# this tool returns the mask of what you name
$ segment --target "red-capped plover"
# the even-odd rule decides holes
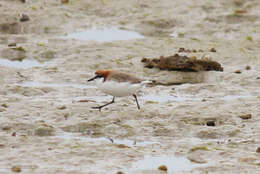
[[[137,106],[138,109],[140,109],[136,94],[143,84],[142,82],[147,82],[126,73],[120,72],[122,71],[106,70],[99,70],[95,72],[95,77],[92,78],[87,81],[91,81],[96,80],[96,85],[98,89],[105,93],[113,96],[113,97],[112,101],[103,105],[95,107],[92,107],[92,108],[101,110],[104,107],[111,104],[115,102],[115,97],[133,96],[135,99]]]

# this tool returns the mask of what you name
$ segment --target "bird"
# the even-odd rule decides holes
[[[115,97],[133,96],[137,105],[137,108],[140,109],[140,105],[139,105],[136,93],[144,86],[142,85],[148,82],[144,80],[136,77],[127,73],[120,71],[112,70],[108,70],[100,69],[102,70],[97,70],[94,77],[88,80],[88,82],[96,80],[96,85],[98,89],[107,94],[113,96],[113,98],[110,102],[100,106],[94,107],[91,108],[95,109],[99,109],[100,112],[103,107],[104,107],[114,103],[115,101]]]

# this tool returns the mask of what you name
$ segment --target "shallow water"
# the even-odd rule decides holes
[[[209,165],[207,164],[201,164],[193,163],[190,161],[185,157],[166,156],[155,157],[147,156],[142,160],[140,160],[134,163],[132,167],[135,170],[157,170],[159,166],[164,165],[166,165],[168,170],[167,170],[168,172],[187,171],[197,167],[204,167]]]
[[[0,59],[0,66],[8,67],[17,68],[26,69],[34,67],[41,67],[46,66],[46,63],[41,63],[35,60],[23,59],[25,60],[19,61],[13,61],[6,59]]]
[[[79,84],[72,84],[74,83],[70,84],[69,83],[65,84],[67,83],[63,84],[62,83],[60,84],[51,83],[37,82],[23,82],[16,85],[18,85],[24,87],[51,87],[56,88],[69,87],[83,89],[97,88],[94,86]]]
[[[71,33],[64,37],[64,38],[69,39],[75,39],[89,41],[107,42],[119,40],[120,40],[141,39],[145,37],[136,32],[132,31],[123,30],[115,28],[107,28],[101,29],[91,28],[93,29],[84,30],[78,31],[80,32]]]
[[[94,138],[90,137],[75,133],[63,133],[63,134],[55,136],[53,137],[56,138],[73,141],[73,140],[78,141],[86,142],[91,143],[89,142],[98,143],[105,143],[122,144],[130,147],[133,146],[143,146],[155,144],[160,144],[159,142],[147,141],[137,141],[125,139],[112,139],[108,137],[104,137]]]

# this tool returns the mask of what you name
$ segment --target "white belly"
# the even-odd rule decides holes
[[[107,94],[117,97],[129,96],[137,93],[137,91],[143,86],[140,84],[131,84],[127,82],[122,82],[108,81],[105,82],[101,81],[102,79],[98,80],[97,79],[96,85],[98,88],[98,89]]]

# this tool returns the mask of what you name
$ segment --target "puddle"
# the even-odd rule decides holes
[[[143,146],[156,144],[160,144],[159,142],[145,141],[138,141],[123,139],[112,139],[107,137],[93,138],[87,136],[81,135],[83,134],[71,133],[65,133],[60,135],[54,136],[52,137],[57,138],[71,141],[73,140],[85,142],[91,143],[89,142],[98,143],[106,143],[121,144],[131,147],[136,146]]]
[[[96,88],[95,86],[86,85],[78,84],[57,84],[51,83],[35,82],[23,82],[18,84],[16,84],[22,87],[51,87],[56,88],[69,87],[81,89],[85,89]]]
[[[166,171],[168,172],[170,172],[187,171],[197,167],[204,167],[210,165],[208,164],[201,164],[193,163],[185,157],[167,157],[169,156],[161,157],[150,157],[146,156],[143,160],[140,160],[134,163],[132,167],[135,170],[158,170],[158,167],[162,165],[166,165],[168,170]]]
[[[17,68],[25,69],[35,67],[41,67],[46,66],[46,63],[41,63],[35,60],[23,59],[25,60],[19,61],[13,61],[6,59],[0,59],[0,66],[10,67]]]
[[[243,96],[239,95],[228,95],[221,98],[222,99],[226,101],[234,100],[241,99],[246,99],[254,97],[255,96],[247,95]]]
[[[100,29],[92,28],[92,29],[80,31],[79,32],[71,33],[64,37],[62,38],[69,39],[75,39],[89,41],[108,42],[118,40],[124,40],[137,39],[141,39],[145,37],[136,32],[132,31],[123,30],[115,28],[108,28]]]

